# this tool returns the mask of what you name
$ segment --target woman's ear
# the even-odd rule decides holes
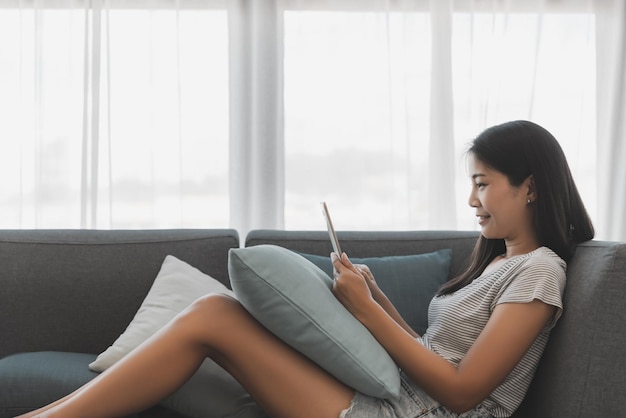
[[[527,201],[531,202],[531,203],[535,201],[537,198],[535,183],[533,175],[531,175],[525,180],[525,184],[527,188]]]

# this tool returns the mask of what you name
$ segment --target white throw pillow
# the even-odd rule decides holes
[[[135,316],[126,329],[111,346],[98,356],[96,360],[89,365],[90,369],[97,372],[104,371],[154,334],[198,298],[210,293],[223,293],[234,297],[234,293],[217,280],[173,256],[168,255],[165,259],[157,276],[151,288]]]

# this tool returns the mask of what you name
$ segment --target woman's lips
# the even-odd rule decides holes
[[[486,215],[477,215],[478,219],[478,224],[482,226],[484,224],[489,221],[490,216]]]

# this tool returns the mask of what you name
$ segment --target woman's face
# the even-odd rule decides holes
[[[486,165],[472,155],[469,155],[469,174],[472,181],[472,190],[468,202],[471,207],[475,208],[482,235],[489,239],[504,239],[511,242],[534,237],[531,204],[527,203],[529,198],[532,202],[535,196],[532,186],[531,176],[519,186],[512,186],[504,174]]]

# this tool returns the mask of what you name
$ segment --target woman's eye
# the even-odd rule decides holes
[[[486,185],[483,183],[476,183],[475,186],[479,189],[483,188]]]

